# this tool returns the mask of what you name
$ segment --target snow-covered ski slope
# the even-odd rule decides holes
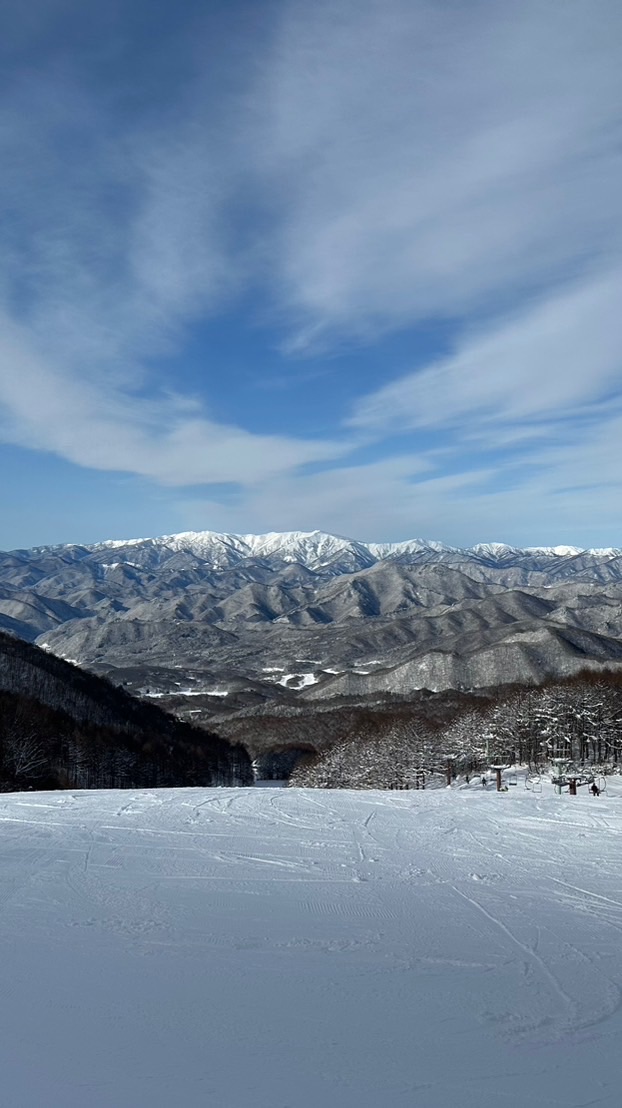
[[[622,784],[613,783],[602,797],[527,793],[519,788],[500,794],[479,788],[397,793],[272,789],[233,789],[21,794],[0,796],[0,1013],[0,1103],[8,1108],[380,1108],[521,1108],[544,1106],[619,1108],[622,1101]]]

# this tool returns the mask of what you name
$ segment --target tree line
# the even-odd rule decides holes
[[[453,718],[448,721],[426,719],[409,714],[406,709],[360,718],[357,726],[331,746],[300,761],[291,775],[290,784],[303,786],[369,788],[419,788],[423,774],[428,783],[444,784],[449,775],[476,773],[493,764],[527,763],[538,770],[555,758],[563,758],[580,766],[598,766],[613,771],[622,769],[622,675],[585,673],[576,677],[535,686],[488,690],[486,695],[453,701]]]

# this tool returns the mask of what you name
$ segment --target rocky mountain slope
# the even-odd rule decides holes
[[[174,696],[196,715],[272,700],[279,703],[330,697],[409,692],[419,688],[471,688],[568,675],[583,669],[622,666],[622,549],[587,551],[566,547],[522,550],[495,543],[460,549],[421,540],[390,544],[365,543],[316,532],[241,536],[202,532],[81,546],[45,547],[0,554],[0,627],[151,696]]]

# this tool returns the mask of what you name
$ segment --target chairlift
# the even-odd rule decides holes
[[[540,774],[534,773],[529,773],[525,779],[525,789],[533,792],[537,794],[542,794],[542,779]]]

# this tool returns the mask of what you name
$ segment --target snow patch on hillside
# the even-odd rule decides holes
[[[310,686],[318,682],[319,678],[314,672],[305,672],[301,673],[285,673],[275,682],[284,687],[293,688],[297,690]]]

